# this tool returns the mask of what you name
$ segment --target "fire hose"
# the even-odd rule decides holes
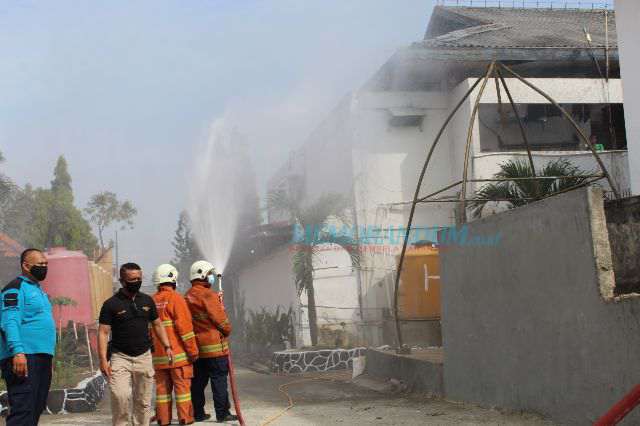
[[[636,385],[633,389],[614,405],[601,417],[593,424],[596,426],[610,426],[615,425],[619,422],[640,403],[640,385]]]
[[[233,363],[232,356],[230,348],[229,347],[228,351],[229,379],[234,406],[239,423],[242,426],[246,426],[241,412],[240,401],[238,396],[237,387],[235,376],[235,371]],[[218,294],[222,305],[224,310],[223,292],[222,285],[222,274],[217,274],[218,282]]]

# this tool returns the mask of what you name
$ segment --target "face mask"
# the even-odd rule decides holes
[[[46,266],[35,265],[33,266],[32,266],[29,272],[37,281],[43,281],[46,277],[48,271],[48,267]]]
[[[217,279],[216,275],[209,275],[207,278],[207,280],[210,285],[211,286],[215,285],[217,281]]]
[[[133,294],[137,293],[140,289],[142,282],[143,281],[136,281],[134,282],[125,282],[125,288],[128,292]]]

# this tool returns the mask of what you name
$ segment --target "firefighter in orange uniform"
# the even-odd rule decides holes
[[[215,283],[216,275],[213,265],[205,261],[198,261],[191,266],[190,277],[192,286],[185,296],[193,319],[193,326],[198,344],[199,352],[199,358],[194,367],[194,376],[191,387],[195,420],[202,421],[209,419],[210,415],[205,412],[205,400],[204,391],[209,381],[211,382],[216,418],[218,422],[234,421],[239,418],[235,415],[231,415],[227,381],[229,370],[228,357],[229,353],[228,338],[231,332],[231,325],[228,319],[218,294],[211,290],[211,286]]]
[[[172,409],[172,393],[175,392],[176,407],[180,424],[186,425],[194,423],[193,409],[191,399],[191,380],[193,376],[193,368],[192,364],[198,357],[198,349],[193,328],[191,313],[185,300],[175,289],[178,276],[176,268],[168,264],[162,264],[155,270],[153,277],[153,283],[159,287],[157,293],[153,296],[159,316],[170,342],[173,353],[173,363],[169,362],[162,344],[154,335],[153,360],[156,383],[156,419],[159,425],[171,425]]]

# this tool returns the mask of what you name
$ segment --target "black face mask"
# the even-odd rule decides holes
[[[143,281],[136,281],[134,282],[124,282],[125,288],[129,293],[133,294],[137,293],[140,289],[142,282]]]
[[[48,266],[45,266],[33,265],[29,271],[32,276],[38,281],[42,281],[46,278],[48,270]]]

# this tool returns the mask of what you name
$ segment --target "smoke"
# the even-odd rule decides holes
[[[242,168],[244,160],[236,146],[241,136],[229,126],[224,118],[215,120],[210,126],[206,142],[199,147],[194,155],[195,173],[191,180],[189,203],[188,211],[191,219],[194,236],[199,249],[208,261],[212,262],[218,272],[223,272],[229,260],[238,224],[238,218],[243,208]]]

